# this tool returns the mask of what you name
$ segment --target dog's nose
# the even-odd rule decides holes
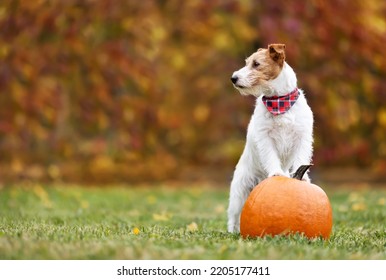
[[[236,84],[237,80],[238,82],[238,77],[236,76],[232,76],[231,79],[232,83],[235,84]]]

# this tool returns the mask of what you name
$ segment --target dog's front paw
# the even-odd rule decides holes
[[[240,231],[240,227],[239,223],[228,223],[228,232],[231,233],[239,233]]]
[[[311,181],[308,175],[309,174],[304,174],[306,175],[303,175],[302,181],[304,181],[310,183],[311,183]]]
[[[287,172],[279,171],[275,171],[277,172],[273,172],[269,173],[268,177],[280,176],[289,177],[290,177],[290,174]]]

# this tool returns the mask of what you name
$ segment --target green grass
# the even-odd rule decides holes
[[[228,199],[228,188],[220,189],[203,187],[181,188],[131,188],[127,187],[95,188],[83,188],[75,186],[44,186],[31,184],[23,187],[13,186],[0,189],[0,259],[386,259],[386,189],[373,189],[349,191],[343,190],[328,192],[334,212],[334,221],[333,234],[328,242],[320,239],[310,240],[298,235],[287,237],[269,237],[252,240],[243,240],[239,235],[226,233],[226,211]]]

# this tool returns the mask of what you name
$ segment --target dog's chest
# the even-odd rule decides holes
[[[293,152],[294,148],[298,145],[298,143],[302,137],[302,130],[297,122],[296,118],[296,114],[289,112],[281,115],[275,116],[268,112],[260,112],[254,116],[252,132],[256,144],[259,145],[269,138],[272,142],[276,151],[280,157],[286,157]]]
[[[265,130],[269,137],[273,139],[277,144],[279,146],[287,146],[294,142],[297,137],[299,130],[296,123],[295,116],[289,112],[282,115],[276,116],[271,115],[270,113],[266,113],[266,121]]]

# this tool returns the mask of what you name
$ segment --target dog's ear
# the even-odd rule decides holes
[[[281,66],[282,66],[285,60],[285,44],[269,44],[268,47],[270,57]]]

